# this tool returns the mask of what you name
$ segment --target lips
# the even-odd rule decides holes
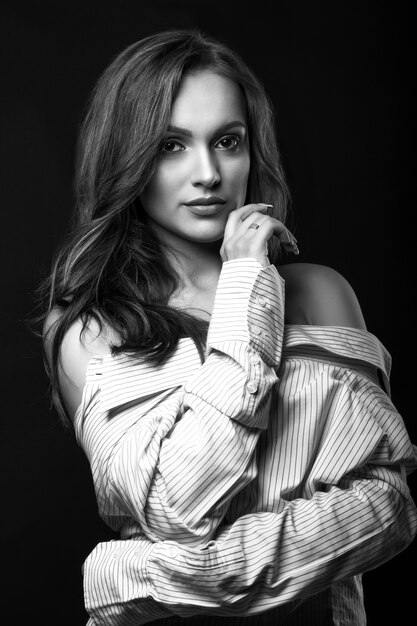
[[[215,196],[210,196],[208,197],[202,197],[196,198],[186,203],[184,203],[194,215],[206,217],[214,216],[224,211],[223,205],[227,202],[223,197]]]
[[[204,207],[222,204],[226,202],[224,198],[217,196],[210,196],[208,197],[199,197],[185,203],[187,206],[196,207],[194,206]]]

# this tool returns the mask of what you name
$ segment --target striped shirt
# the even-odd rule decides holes
[[[159,368],[127,355],[93,356],[89,363],[82,401],[74,420],[76,436],[90,462],[100,516],[114,530],[119,531],[121,539],[97,544],[83,565],[85,605],[90,617],[88,625],[135,626],[161,619],[161,624],[218,624],[359,625],[366,624],[360,574],[383,563],[408,546],[417,531],[417,513],[406,483],[406,474],[415,468],[417,454],[402,420],[389,397],[390,356],[376,337],[367,331],[350,328],[284,324],[284,282],[274,267],[263,268],[253,258],[225,262],[220,276],[207,341],[206,357],[203,364],[191,339],[181,339],[174,355]]]

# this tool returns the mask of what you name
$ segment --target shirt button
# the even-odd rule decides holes
[[[255,354],[251,354],[249,358],[250,362],[255,365],[260,363],[260,358],[259,356]]]
[[[257,300],[260,305],[265,307],[267,305],[267,301],[265,297],[261,296],[259,296]]]
[[[247,385],[247,389],[250,394],[254,394],[257,392],[258,386],[254,383],[250,383]]]
[[[178,550],[172,547],[167,550],[167,554],[171,557],[174,558],[178,556]]]
[[[251,328],[251,332],[255,335],[260,335],[262,331],[261,330],[258,326],[254,325],[252,325]]]

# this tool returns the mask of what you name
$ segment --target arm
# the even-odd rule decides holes
[[[302,497],[292,500],[277,493],[273,511],[245,515],[218,534],[216,540],[198,549],[186,548],[172,542],[161,542],[156,545],[126,541],[99,545],[86,561],[84,573],[88,602],[87,606],[96,623],[112,614],[115,624],[141,624],[166,615],[166,608],[181,616],[206,611],[212,614],[245,614],[284,604],[319,591],[337,580],[376,567],[406,547],[415,535],[416,512],[406,484],[405,471],[408,463],[415,460],[415,453],[401,419],[387,396],[369,377],[366,368],[352,369],[352,361],[357,358],[375,365],[370,356],[377,353],[375,341],[364,330],[359,343],[356,334],[345,333],[352,348],[344,368],[344,380],[340,378],[340,365],[332,367],[323,403],[313,421],[323,429],[322,447],[305,462],[310,472],[303,476],[307,486]],[[310,385],[311,397],[298,396],[300,404],[317,405],[317,390],[323,391],[323,378],[320,361],[313,360],[309,366],[316,364],[315,385]],[[111,559],[113,550],[118,550],[116,569]],[[340,442],[346,443],[342,456]],[[97,589],[101,589],[102,597],[98,598]],[[337,351],[338,357],[343,351],[343,346]],[[100,572],[93,566],[99,562]]]
[[[174,538],[188,544],[198,544],[209,539],[221,521],[230,499],[256,476],[256,461],[253,454],[259,435],[268,425],[270,392],[277,379],[275,371],[281,357],[284,309],[283,302],[283,282],[274,266],[262,267],[254,258],[225,262],[219,281],[208,338],[207,359],[188,379],[185,386],[161,400],[161,392],[172,386],[175,375],[182,383],[184,367],[181,354],[158,369],[145,363],[132,367],[132,359],[116,360],[104,354],[104,365],[89,370],[81,404],[75,415],[74,422],[77,438],[90,460],[100,512],[115,530],[127,516],[136,520],[152,540]],[[78,354],[81,350],[79,339],[71,336],[63,344],[61,379],[67,381],[65,389],[73,388],[80,394]],[[110,417],[119,408],[136,402],[138,406]],[[145,394],[157,390],[156,400],[142,401]]]
[[[415,507],[406,484],[405,467],[416,458],[401,419],[380,388],[346,367],[341,384],[339,366],[332,368],[322,408],[314,420],[322,431],[320,439],[322,445],[315,459],[306,459],[310,472],[303,474],[308,486],[302,496],[292,500],[277,495],[272,511],[247,514],[220,532],[215,540],[198,548],[187,547],[171,541],[152,544],[130,541],[99,544],[84,564],[84,584],[89,593],[87,608],[98,624],[105,623],[109,615],[121,619],[114,624],[146,623],[157,608],[154,602],[178,615],[206,612],[216,615],[247,615],[252,611],[280,606],[319,591],[345,577],[374,568],[404,549],[414,537],[417,523]],[[304,403],[315,398],[317,389],[325,383],[318,369],[311,387],[311,397],[303,396],[294,401]],[[335,403],[331,426],[326,412],[330,402]],[[100,604],[105,597],[109,605]]]
[[[253,454],[260,433],[268,424],[270,391],[277,379],[275,369],[279,366],[282,344],[284,310],[282,281],[275,268],[266,263],[265,251],[266,241],[272,234],[289,236],[281,222],[265,216],[260,230],[251,230],[248,225],[267,206],[248,205],[233,212],[228,218],[223,247],[227,260],[223,266],[217,292],[227,296],[215,306],[209,331],[207,360],[180,390],[172,384],[173,372],[166,378],[165,393],[152,399],[140,380],[134,381],[133,390],[126,391],[126,379],[117,385],[117,372],[108,367],[110,361],[103,356],[103,368],[96,367],[93,373],[85,353],[94,354],[91,345],[85,350],[73,336],[62,345],[61,387],[68,405],[75,413],[76,436],[90,460],[100,512],[112,528],[117,529],[126,517],[133,517],[151,539],[175,537],[186,543],[199,543],[211,536],[223,517],[230,499],[256,476],[256,464]],[[157,370],[152,366],[139,371],[156,379],[161,378],[165,365]],[[260,304],[258,290],[271,296],[271,301]],[[82,373],[90,379],[84,387]],[[166,364],[168,369],[173,365],[171,358]],[[75,399],[82,401],[78,411]],[[128,411],[135,405],[135,416]],[[100,377],[92,384],[93,376]]]
[[[184,544],[200,544],[211,537],[220,523],[232,497],[251,481],[257,474],[254,452],[260,433],[268,427],[270,392],[277,379],[275,369],[280,363],[283,329],[283,283],[274,267],[263,268],[253,259],[225,262],[219,280],[211,323],[209,329],[206,361],[186,382],[183,389],[139,418],[107,456],[111,426],[105,418],[98,424],[96,415],[85,417],[84,427],[88,432],[90,423],[95,423],[95,428],[107,429],[100,434],[107,447],[94,445],[93,459],[94,471],[99,490],[110,494],[120,510],[139,522],[142,530],[153,540],[174,538]],[[108,380],[105,376],[101,386],[103,395]],[[152,378],[158,375],[151,369]],[[177,367],[172,363],[166,367]]]

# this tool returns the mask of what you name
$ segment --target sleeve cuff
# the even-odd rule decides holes
[[[255,259],[247,258],[225,262],[220,275],[208,337],[208,354],[214,349],[229,352],[225,347],[231,342],[238,342],[246,344],[259,354],[263,361],[269,366],[278,367],[280,363],[284,328],[285,283],[274,266],[264,267]]]

